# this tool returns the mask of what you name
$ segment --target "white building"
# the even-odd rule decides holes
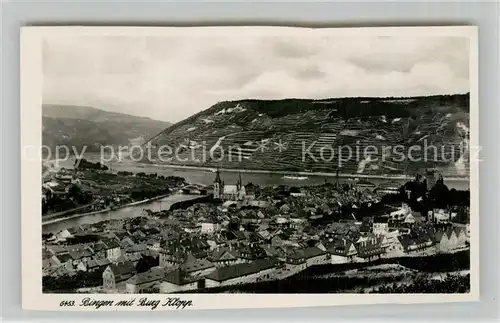
[[[201,223],[201,233],[212,233],[220,231],[222,226],[221,225],[221,224],[215,221],[211,221],[210,220],[202,222]]]

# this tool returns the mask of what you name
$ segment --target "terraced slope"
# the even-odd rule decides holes
[[[154,163],[162,163],[211,167],[262,169],[284,171],[334,172],[339,169],[344,173],[377,175],[410,173],[429,168],[438,168],[446,176],[467,176],[469,167],[463,146],[467,147],[469,119],[469,94],[459,95],[405,98],[357,98],[314,100],[291,99],[271,101],[261,100],[246,100],[221,102],[166,129],[151,140]],[[161,146],[170,147],[160,155],[156,154]],[[410,151],[412,159],[404,158]]]

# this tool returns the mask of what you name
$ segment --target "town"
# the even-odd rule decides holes
[[[400,186],[391,184],[376,185],[362,179],[340,184],[338,179],[314,186],[256,185],[244,181],[240,173],[236,183],[225,183],[221,171],[216,170],[212,185],[196,192],[200,197],[173,206],[168,210],[154,211],[146,209],[135,217],[76,226],[54,233],[43,235],[42,259],[44,292],[123,293],[172,293],[205,290],[212,288],[258,282],[281,280],[299,273],[310,267],[330,264],[369,263],[382,259],[424,256],[458,252],[469,248],[469,192],[448,189],[438,171],[429,171]],[[180,190],[179,194],[193,193],[188,190]]]

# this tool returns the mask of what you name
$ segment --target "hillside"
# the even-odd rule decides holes
[[[50,105],[42,105],[43,117],[42,121],[43,125],[43,144],[53,149],[57,145],[63,145],[74,146],[80,149],[85,145],[88,152],[100,150],[100,145],[111,145],[116,146],[120,145],[141,144],[171,125],[167,122],[159,121],[148,118],[106,111],[86,106]]]
[[[410,173],[428,168],[438,168],[447,176],[468,176],[468,157],[462,153],[459,146],[468,143],[469,109],[469,94],[459,95],[401,98],[351,98],[312,100],[296,99],[274,100],[246,100],[221,102],[168,128],[151,140],[154,147],[167,145],[173,149],[179,148],[179,157],[166,162],[176,164],[236,168],[262,169],[284,171],[335,172],[340,164],[341,172],[373,175]],[[401,156],[410,146],[421,148],[412,148],[413,161],[404,162]],[[427,156],[433,156],[424,161],[424,148],[432,145],[438,148],[436,155],[429,149]],[[366,158],[365,149],[368,145],[371,153],[375,149],[370,158]],[[202,157],[204,144],[207,158]],[[386,157],[381,161],[384,148]]]

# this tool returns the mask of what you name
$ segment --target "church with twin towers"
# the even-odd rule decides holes
[[[221,170],[217,169],[216,174],[213,185],[213,195],[214,199],[225,200],[230,200],[234,201],[246,199],[246,190],[244,185],[242,184],[241,173],[238,173],[238,177],[236,185],[226,185],[221,177],[220,171]]]

